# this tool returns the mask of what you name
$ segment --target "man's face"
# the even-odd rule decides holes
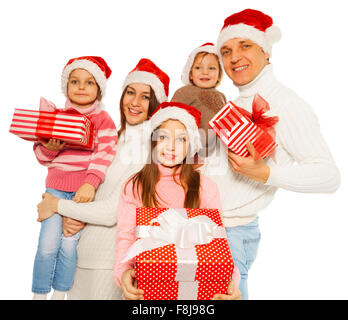
[[[269,54],[265,53],[260,46],[248,39],[238,38],[233,38],[225,42],[221,48],[220,51],[225,72],[235,85],[239,86],[244,85],[252,81],[262,70],[268,63]]]

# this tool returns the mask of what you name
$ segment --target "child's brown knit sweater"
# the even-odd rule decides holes
[[[220,92],[214,88],[205,89],[192,85],[186,85],[186,86],[179,88],[174,94],[171,100],[173,102],[177,102],[184,103],[188,105],[193,106],[198,109],[201,113],[201,127],[205,132],[206,139],[201,141],[203,145],[207,146],[211,141],[208,140],[208,129],[210,129],[208,123],[213,117],[226,103],[226,99],[224,95]],[[212,134],[210,139],[216,139],[216,135]]]

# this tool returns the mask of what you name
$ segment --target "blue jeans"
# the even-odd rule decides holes
[[[46,294],[50,292],[52,288],[61,291],[68,291],[72,286],[76,266],[77,258],[76,248],[81,231],[70,237],[65,237],[62,231],[62,217],[57,213],[51,217],[41,222],[41,227],[38,246],[34,264],[32,290],[33,293]],[[45,191],[58,198],[72,200],[76,192],[66,192],[49,188]]]
[[[253,221],[246,225],[234,227],[226,227],[227,238],[229,245],[235,264],[238,268],[240,272],[241,278],[239,288],[241,292],[243,299],[248,300],[248,285],[247,287],[248,272],[250,268],[256,257],[259,244],[261,236],[259,229],[258,221],[258,217]]]

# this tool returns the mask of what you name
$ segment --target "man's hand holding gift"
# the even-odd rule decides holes
[[[261,157],[257,159],[256,152],[255,148],[251,142],[248,142],[246,145],[248,151],[250,155],[247,157],[242,157],[236,154],[229,149],[228,152],[228,159],[231,167],[234,172],[241,174],[249,178],[262,183],[266,183],[270,174],[270,168]]]

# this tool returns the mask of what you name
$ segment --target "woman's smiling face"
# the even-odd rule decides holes
[[[122,103],[123,103],[123,110],[127,123],[131,125],[136,125],[141,123],[146,120],[147,120],[148,116],[149,105],[150,99],[150,86],[142,83],[131,83],[127,88],[124,95]]]

